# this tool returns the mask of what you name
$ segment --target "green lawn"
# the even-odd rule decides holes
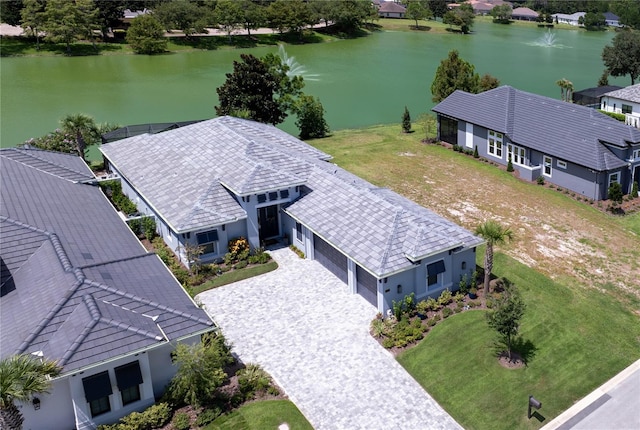
[[[522,322],[521,333],[529,361],[526,368],[511,370],[499,366],[494,354],[495,333],[487,327],[483,311],[470,311],[451,317],[434,328],[418,346],[399,356],[398,360],[435,399],[464,427],[470,429],[492,429],[539,428],[640,357],[640,326],[636,316],[629,312],[617,301],[606,294],[589,289],[572,290],[555,282],[535,271],[502,254],[496,254],[494,273],[499,276],[506,276],[519,287],[528,306]],[[544,404],[539,413],[544,419],[527,419],[527,400],[529,395],[533,395]]]
[[[293,403],[287,400],[269,400],[246,404],[229,414],[221,416],[212,423],[205,427],[206,430],[276,430],[280,424],[287,423],[290,430],[314,429]]]
[[[194,296],[204,291],[246,279],[272,271],[278,268],[278,264],[274,261],[263,264],[249,267],[224,273],[210,281],[194,287],[190,287],[190,294]]]

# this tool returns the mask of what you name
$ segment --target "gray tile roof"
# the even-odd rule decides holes
[[[621,147],[640,142],[640,131],[611,118],[593,109],[518,90],[507,85],[479,94],[471,94],[458,90],[434,107],[432,111],[506,134],[514,143],[537,150],[546,154],[596,170],[602,171],[625,166],[626,162],[615,156],[605,144]]]
[[[235,200],[223,209],[231,212],[207,211],[211,206],[201,196],[223,188],[220,183],[240,194],[303,184],[308,193],[287,208],[287,212],[374,274],[380,277],[412,267],[413,260],[460,246],[474,246],[482,242],[463,228],[388,190],[378,188],[364,180],[328,162],[330,156],[272,126],[230,117],[220,117],[156,135],[147,135],[103,145],[102,151],[142,194],[149,197],[152,206],[166,210],[170,213],[159,212],[162,216],[185,228],[200,225],[210,225],[232,215],[240,207]],[[194,223],[167,204],[167,200],[180,201],[180,207],[193,208],[198,205],[200,218]],[[172,174],[178,163],[186,180]],[[158,162],[151,164],[142,154],[154,154]]]
[[[316,161],[305,186],[305,195],[286,208],[286,212],[307,226],[314,232],[349,256],[357,263],[379,278],[411,268],[414,261],[457,247],[472,247],[482,243],[481,239],[473,235],[468,231],[388,189],[378,188],[332,164]]]
[[[101,151],[177,233],[226,223],[246,218],[246,213],[238,204],[229,190],[238,195],[244,195],[289,187],[304,183],[304,158],[330,159],[328,155],[302,142],[274,127],[231,117],[221,117],[153,135],[146,134],[101,145]]]
[[[603,95],[606,96],[611,97],[636,103],[640,103],[640,83],[635,85],[629,86],[624,88],[609,92]]]
[[[211,329],[214,324],[202,309],[197,307],[156,255],[147,253],[117,214],[98,187],[82,182],[92,177],[90,170],[78,157],[32,150],[1,149],[0,154],[0,179],[2,186],[0,197],[0,256],[4,265],[2,283],[13,282],[16,288],[5,293],[0,301],[0,353],[3,357],[11,354],[41,351],[47,359],[57,360],[69,372],[145,348]]]

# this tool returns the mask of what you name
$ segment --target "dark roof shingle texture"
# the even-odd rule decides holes
[[[0,341],[2,345],[1,356],[42,351],[45,358],[59,361],[66,373],[164,342],[212,329],[213,323],[206,313],[195,305],[158,257],[146,251],[121,219],[98,187],[87,183],[93,180],[93,176],[83,161],[74,156],[26,149],[1,149],[0,154],[0,178],[3,188],[0,198],[0,253],[7,272],[3,274],[3,283],[9,278],[17,287],[2,297]]]
[[[624,148],[630,143],[640,143],[640,131],[611,118],[593,109],[518,90],[507,85],[479,94],[472,94],[457,90],[433,108],[435,112],[503,133],[508,136],[512,142],[591,169],[602,171],[625,166],[626,162],[616,157],[606,144]]]

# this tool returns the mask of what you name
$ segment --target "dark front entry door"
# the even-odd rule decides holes
[[[260,231],[259,234],[260,241],[263,241],[269,238],[275,237],[279,235],[278,212],[278,205],[274,205],[272,206],[263,207],[258,209],[258,222]]]

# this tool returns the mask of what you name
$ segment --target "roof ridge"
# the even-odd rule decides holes
[[[77,290],[84,282],[84,280],[78,279],[62,298],[61,298],[35,328],[20,345],[15,354],[20,354],[24,353],[31,343],[52,320]]]
[[[153,255],[157,253],[153,252],[146,252],[146,253],[138,255],[125,257],[113,260],[106,261],[87,265],[80,266],[76,269],[84,269],[93,268],[110,264],[117,263],[125,261],[133,260],[146,257],[149,255]]]
[[[6,221],[20,227],[45,235],[50,241],[59,260],[62,265],[65,272],[69,272],[74,269],[56,233],[50,232],[8,217],[0,215],[0,222]]]
[[[393,228],[391,233],[388,238],[383,255],[380,262],[380,270],[387,266],[386,265],[389,255],[391,247],[395,240],[395,236],[399,227],[399,222],[401,215],[405,212],[403,208],[397,209],[394,215]],[[385,273],[382,269],[380,273]]]
[[[208,325],[213,325],[212,321],[203,319],[167,306],[131,293],[124,292],[114,287],[91,280],[86,280],[87,284],[96,287],[114,294],[120,295],[121,297],[125,297],[170,313],[184,317],[193,321]]]
[[[76,352],[82,343],[96,326],[100,319],[101,315],[93,297],[87,294],[82,297],[82,298],[91,316],[91,322],[85,326],[81,333],[76,337],[61,359],[58,363],[60,366],[64,366]]]
[[[37,148],[30,148],[8,148],[14,150],[11,152],[16,152],[24,156],[29,157],[47,164],[64,170],[70,172],[80,175],[87,176],[87,181],[93,180],[87,174],[70,168],[35,155],[27,152],[29,151],[53,153],[58,153],[55,151],[50,151],[44,150]],[[9,158],[14,161],[24,165],[28,167],[70,182],[77,183],[81,183],[85,181],[76,181],[70,180],[61,176],[26,163],[20,160],[17,160],[13,158],[7,157],[3,155],[5,158]]]

